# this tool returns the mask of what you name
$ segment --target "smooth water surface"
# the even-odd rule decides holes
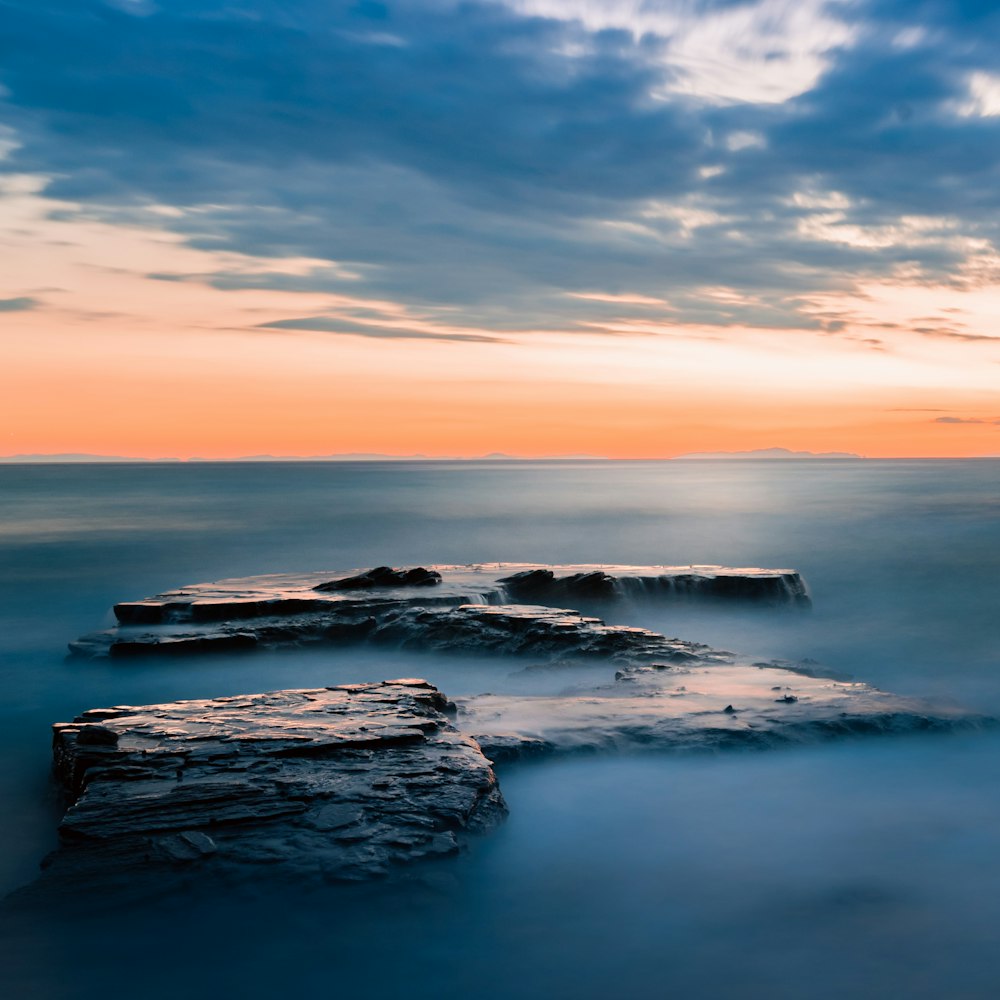
[[[512,817],[462,858],[433,866],[399,886],[289,888],[267,883],[210,893],[193,886],[155,900],[101,898],[87,912],[15,914],[4,921],[6,982],[18,997],[98,997],[126,977],[146,997],[319,995],[334,997],[576,997],[688,995],[698,997],[993,997],[1000,994],[1000,738],[985,735],[860,741],[757,755],[594,757],[513,766],[499,772]],[[49,725],[95,705],[150,702],[420,673],[453,695],[503,688],[513,663],[343,651],[128,663],[66,661],[65,642],[109,622],[109,605],[187,583],[258,573],[428,563],[499,561],[762,565],[800,569],[812,588],[812,613],[675,606],[618,608],[618,619],[760,657],[806,658],[891,690],[952,700],[981,712],[1000,714],[1000,461],[915,462],[393,463],[216,465],[0,466],[0,754],[0,890],[28,883],[53,841],[59,809],[48,779]]]

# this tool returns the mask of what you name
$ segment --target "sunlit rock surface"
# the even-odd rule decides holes
[[[615,682],[557,697],[486,695],[458,700],[458,726],[472,734],[491,760],[502,761],[543,753],[634,749],[644,747],[678,750],[719,750],[733,748],[762,748],[855,735],[871,735],[971,728],[992,724],[990,720],[953,708],[892,695],[864,685],[799,674],[781,668],[730,663],[673,667],[639,666],[616,672]]]
[[[582,655],[617,641],[630,630],[620,629],[616,640],[607,631],[598,643],[595,628],[608,628],[597,619],[570,620],[571,612],[559,610],[560,622],[546,615],[542,608],[560,609],[571,601],[578,607],[625,599],[643,600],[732,599],[772,605],[806,607],[809,601],[803,581],[795,571],[712,567],[546,566],[493,563],[488,566],[384,568],[338,575],[321,574],[267,576],[191,586],[140,601],[119,603],[114,610],[119,624],[113,629],[85,636],[70,645],[75,654],[90,656],[225,651],[315,643],[362,641],[441,649],[445,633],[453,633],[448,646],[470,652],[484,651]],[[691,652],[700,647],[676,641],[674,653]],[[492,617],[484,613],[483,606],[497,610]]]
[[[507,813],[490,762],[471,738],[458,732],[448,717],[455,707],[425,680],[401,680],[136,707],[97,708],[54,728],[54,769],[72,801],[60,825],[61,845],[49,864],[49,877],[88,877],[105,869],[118,874],[131,868],[204,864],[219,868],[265,865],[330,879],[361,879],[384,875],[401,863],[455,853],[467,831],[489,829]]]

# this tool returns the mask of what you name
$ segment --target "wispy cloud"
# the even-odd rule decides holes
[[[1000,280],[1000,117],[993,112],[1000,13],[995,6],[871,0],[848,4],[778,0],[696,0],[682,4],[516,0],[499,3],[400,0],[386,4],[332,4],[318,0],[181,0],[159,5],[80,0],[71,5],[41,2],[5,6],[7,47],[0,77],[3,116],[12,130],[2,169],[44,179],[44,195],[64,200],[63,217],[160,226],[199,250],[271,262],[199,274],[150,270],[161,281],[203,281],[221,290],[327,291],[350,282],[371,298],[455,311],[455,322],[484,330],[569,326],[601,307],[668,308],[678,322],[838,332],[839,319],[810,312],[810,296],[847,293],[869,280],[936,281],[977,288]],[[960,342],[998,339],[952,324],[922,324],[917,336]],[[728,303],[690,291],[717,286],[734,290]],[[285,270],[273,264],[283,258],[312,264]]]
[[[0,312],[17,312],[33,310],[39,308],[41,304],[39,300],[33,297],[23,296],[0,299]]]
[[[969,424],[977,424],[1000,425],[1000,419],[967,418],[951,416],[936,417],[933,422],[940,424],[956,425]]]
[[[295,330],[319,332],[376,339],[423,340],[446,342],[489,343],[504,343],[503,338],[487,334],[460,332],[450,332],[446,330],[418,329],[401,326],[392,326],[353,322],[349,320],[323,316],[307,317],[274,321],[258,325],[256,329]]]

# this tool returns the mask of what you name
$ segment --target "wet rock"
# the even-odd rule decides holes
[[[104,726],[96,725],[84,725],[77,734],[77,743],[81,746],[115,746],[118,741],[118,733]]]
[[[363,590],[385,587],[418,587],[435,586],[441,583],[442,578],[439,572],[421,567],[417,567],[406,570],[383,566],[370,570],[365,573],[315,585],[313,589],[319,591]]]
[[[153,847],[153,854],[157,859],[175,863],[186,864],[197,861],[216,853],[217,847],[211,837],[198,831],[185,831],[178,834],[155,838],[152,843]]]
[[[775,605],[810,606],[806,585],[798,573],[792,570],[706,566],[692,567],[568,566],[559,568],[530,567],[497,579],[505,590],[506,599],[539,603],[574,601],[598,602],[621,598],[666,601],[691,600],[726,600]],[[560,576],[560,571],[576,570]]]
[[[371,641],[422,650],[453,651],[539,657],[555,661],[600,660],[613,664],[666,660],[673,664],[703,661],[727,661],[732,655],[714,650],[705,645],[667,637],[643,628],[605,624],[600,618],[582,615],[572,610],[525,605],[468,605],[454,609],[410,609],[388,616],[371,634]]]
[[[553,601],[580,600],[609,600],[617,596],[617,579],[602,571],[579,572],[559,579],[552,570],[535,569],[522,571],[498,580],[512,599],[536,601],[546,603]]]
[[[162,652],[207,652],[251,649],[261,643],[273,646],[325,638],[341,640],[370,628],[386,613],[416,607],[457,608],[466,604],[504,605],[528,603],[553,607],[598,605],[616,599],[667,601],[723,598],[769,605],[809,606],[805,584],[795,571],[752,568],[636,566],[528,566],[521,564],[396,568],[384,566],[331,579],[328,574],[278,575],[232,580],[189,586],[139,601],[121,602],[113,607],[119,626],[105,634],[88,635],[71,644],[71,651],[86,656],[105,656],[114,644],[114,655],[126,656],[147,653],[151,635],[163,634],[154,644],[165,644],[172,634],[180,645]]]
[[[47,878],[162,864],[201,864],[222,870],[264,864],[292,872],[350,880],[387,874],[400,864],[456,851],[469,831],[489,829],[507,812],[490,763],[473,740],[459,732],[443,712],[449,701],[425,680],[401,680],[146,706],[93,710],[54,728],[54,769],[71,800],[60,827],[62,845],[47,868]]]
[[[606,751],[645,748],[663,750],[712,750],[773,747],[843,737],[960,730],[996,725],[994,720],[946,706],[895,696],[865,685],[807,676],[791,678],[796,693],[775,701],[772,688],[779,681],[790,682],[785,670],[734,663],[681,667],[665,671],[639,666],[619,671],[621,680],[565,696],[483,695],[459,700],[458,724],[473,735],[486,754],[495,761],[507,761],[543,752]]]
[[[282,618],[239,619],[202,628],[188,623],[141,627],[122,627],[80,638],[70,649],[81,655],[125,657],[206,653],[247,649],[360,642],[416,650],[538,657],[553,663],[604,658],[611,664],[659,661],[662,668],[686,663],[728,661],[732,656],[702,644],[664,636],[646,629],[605,624],[601,619],[565,609],[528,605],[462,605],[458,607],[428,607],[388,602],[360,603],[332,604],[322,613]]]
[[[153,643],[142,637],[131,639],[126,636],[111,642],[107,651],[109,656],[118,657],[126,657],[156,654],[167,655],[209,653],[241,651],[253,649],[258,645],[258,635],[244,629],[238,630],[222,630],[191,634],[167,635],[161,636]]]

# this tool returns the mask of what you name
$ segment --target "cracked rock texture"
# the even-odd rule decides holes
[[[507,814],[491,764],[474,740],[456,730],[449,717],[455,709],[435,687],[419,679],[400,680],[135,707],[96,708],[54,728],[54,768],[71,801],[60,826],[61,846],[49,863],[49,877],[195,863],[226,869],[265,865],[340,881],[387,875],[398,864],[457,852],[467,831],[489,829]]]

